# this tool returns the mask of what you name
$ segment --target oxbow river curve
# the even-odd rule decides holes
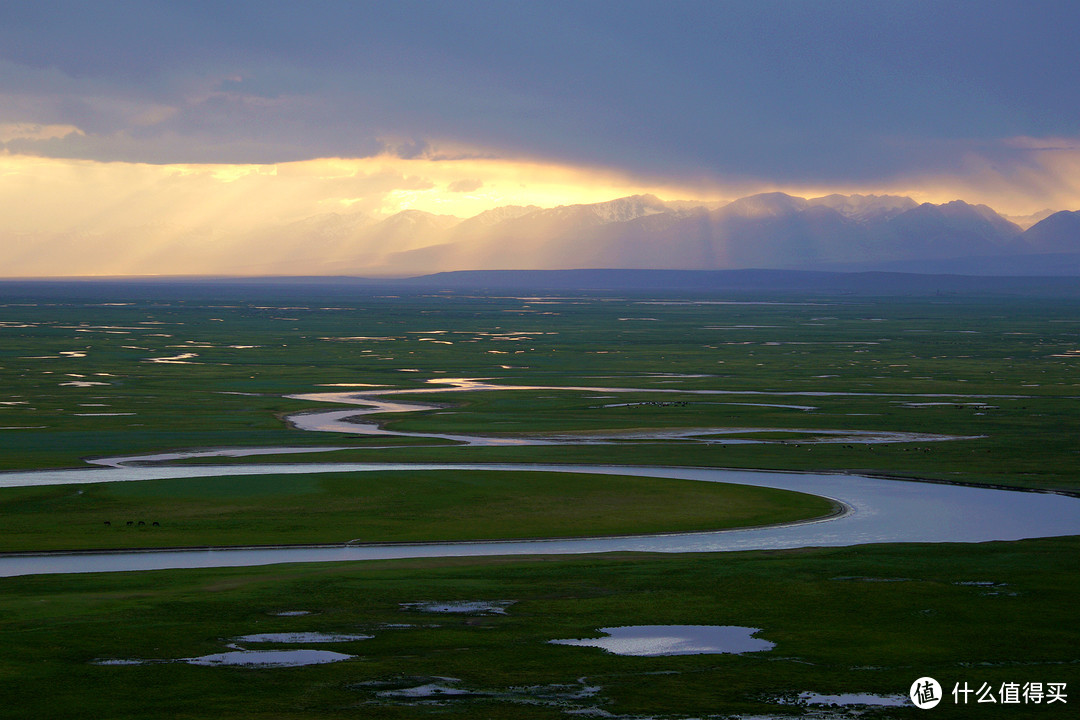
[[[542,554],[555,555],[621,551],[674,553],[752,550],[905,542],[978,542],[1080,534],[1080,499],[1062,495],[901,481],[842,474],[783,473],[734,470],[621,466],[515,464],[304,463],[251,465],[123,467],[5,473],[0,479],[0,486],[14,486],[136,481],[143,479],[396,470],[559,472],[630,475],[734,483],[813,493],[841,503],[844,513],[820,520],[773,527],[681,534],[517,541],[391,544],[348,543],[337,546],[215,549],[203,550],[17,555],[0,556],[0,576],[263,565],[296,562],[354,561],[380,559]]]
[[[0,472],[0,487],[36,486],[243,475],[424,470],[453,472],[481,470],[615,474],[741,484],[811,493],[834,500],[843,511],[829,517],[787,525],[710,532],[572,539],[388,544],[365,544],[359,540],[334,546],[60,553],[25,553],[0,556],[0,576],[260,565],[279,563],[491,555],[574,554],[620,551],[677,553],[752,550],[905,542],[978,542],[1080,534],[1080,499],[1063,495],[882,479],[855,475],[637,466],[467,463],[341,463],[186,465],[169,463],[193,457],[238,457],[338,449],[340,447],[214,449],[97,459],[89,469]],[[632,437],[616,434],[605,436],[496,437],[392,432],[362,416],[430,409],[430,405],[385,401],[380,396],[458,391],[566,390],[650,392],[632,388],[509,386],[462,378],[431,381],[437,387],[317,393],[290,397],[354,406],[348,409],[298,413],[287,418],[295,428],[312,431],[423,437],[472,445],[597,443]],[[954,440],[955,436],[903,433],[816,430],[813,442],[855,442],[868,443]],[[632,435],[637,440],[690,439],[724,443],[723,434],[747,429],[697,428]],[[719,394],[727,391],[689,390],[682,393]],[[803,398],[826,393],[793,393]],[[726,442],[761,442],[743,439]]]

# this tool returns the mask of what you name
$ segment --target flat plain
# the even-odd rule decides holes
[[[6,295],[0,305],[0,470],[90,467],[87,461],[172,451],[286,446],[299,452],[258,456],[258,462],[504,462],[682,466],[840,472],[1076,494],[1080,461],[1080,301],[1024,297],[875,297],[575,293],[531,296],[372,291],[305,302],[253,286],[248,295],[135,297],[120,285],[106,300]],[[0,712],[9,717],[564,717],[568,711],[624,717],[843,716],[845,709],[817,709],[793,701],[803,692],[902,695],[917,676],[935,675],[943,686],[1039,682],[1080,687],[1076,610],[1080,544],[1075,537],[986,544],[887,545],[688,555],[616,554],[579,557],[439,559],[7,578],[0,580],[0,673],[17,697]],[[798,494],[622,477],[516,477],[511,473],[385,473],[366,478],[272,475],[0,490],[3,551],[367,541],[425,541],[677,531],[781,522],[830,513],[828,501]],[[662,624],[749,626],[778,646],[770,652],[640,658],[548,644],[547,639],[596,636],[599,627]],[[293,668],[207,667],[172,661],[223,652],[235,637],[258,632],[364,633],[374,637],[326,646],[355,656],[346,662]],[[431,406],[429,410],[364,416],[397,436],[298,431],[289,415],[348,407],[289,396],[349,391]],[[1068,716],[1069,703],[978,706],[979,717]],[[428,614],[407,604],[426,601],[507,603],[500,613]],[[466,445],[423,433],[523,441]],[[870,717],[908,717],[917,709],[861,707]],[[448,381],[462,377],[503,387],[463,392]],[[943,702],[939,716],[971,717],[971,708]],[[250,458],[196,457],[176,462],[251,462]]]

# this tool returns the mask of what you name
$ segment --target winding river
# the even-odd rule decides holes
[[[618,440],[688,440],[710,444],[759,443],[763,440],[723,437],[758,432],[784,432],[805,434],[807,443],[853,443],[932,442],[962,439],[975,439],[980,436],[957,436],[925,433],[846,430],[808,430],[795,428],[747,428],[713,427],[597,433],[565,433],[524,436],[486,436],[388,431],[376,422],[358,420],[366,415],[403,413],[439,409],[439,405],[428,405],[415,402],[394,402],[381,399],[385,395],[419,395],[437,393],[487,391],[569,391],[573,392],[666,394],[703,396],[802,397],[850,396],[951,399],[966,398],[982,399],[1013,396],[919,394],[897,394],[791,391],[764,391],[578,386],[546,386],[500,385],[473,378],[440,378],[426,381],[435,387],[423,388],[311,393],[287,396],[293,399],[360,406],[364,408],[292,414],[288,419],[294,427],[308,431],[437,439],[476,446],[580,444],[603,444]],[[813,409],[806,406],[786,406],[802,410]]]
[[[643,466],[470,463],[340,463],[192,465],[161,464],[190,457],[243,456],[340,449],[340,447],[215,449],[211,450],[99,459],[96,468],[0,473],[0,487],[136,481],[148,479],[398,470],[557,472],[627,475],[734,483],[812,493],[840,502],[845,512],[824,519],[778,526],[699,533],[549,540],[390,544],[363,544],[363,538],[338,546],[27,554],[0,556],[0,576],[260,565],[282,563],[463,556],[629,552],[688,553],[905,542],[978,542],[1080,534],[1080,499],[1062,495],[881,479],[847,474],[793,473]],[[572,438],[496,438],[452,435],[395,433],[355,419],[360,414],[414,411],[430,406],[388,402],[372,397],[377,394],[439,392],[446,388],[354,393],[323,393],[293,397],[339,403],[344,401],[369,406],[367,410],[352,409],[298,414],[289,418],[296,427],[323,431],[344,423],[350,432],[436,438],[476,445],[574,442]],[[879,442],[947,440],[953,437],[890,433],[844,433],[845,442]],[[468,381],[453,381],[459,389],[517,389]],[[626,388],[543,388],[600,391],[644,392]],[[694,433],[716,434],[719,429],[697,429]],[[648,437],[667,439],[672,435],[662,432]]]

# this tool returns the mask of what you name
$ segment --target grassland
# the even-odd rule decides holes
[[[107,303],[35,297],[0,299],[0,470],[85,466],[85,459],[182,449],[334,445],[342,451],[261,457],[258,462],[561,462],[871,472],[889,476],[1080,493],[1077,399],[1080,395],[1080,302],[1026,298],[656,297],[590,295],[532,298],[441,294],[303,301],[257,296],[247,298],[115,296]],[[1066,682],[1080,688],[1077,538],[976,545],[885,546],[691,556],[618,555],[577,558],[439,560],[5,579],[0,582],[0,681],[16,698],[0,707],[2,717],[198,718],[557,717],[594,706],[621,717],[686,717],[801,713],[775,698],[808,691],[903,693],[919,675],[935,675],[949,690],[954,682]],[[484,472],[483,491],[412,473],[424,495],[402,498],[397,480],[387,475],[362,488],[351,478],[323,476],[139,482],[128,485],[0,490],[5,549],[491,537],[700,527],[818,513],[800,499],[785,509],[760,495],[731,515],[732,498],[707,488],[643,483],[629,492],[621,480],[546,478],[542,489]],[[295,431],[285,417],[331,406],[285,396],[342,389],[341,383],[417,389],[455,376],[542,389],[424,394],[433,410],[377,417],[389,431],[518,436],[727,427],[746,445],[646,439],[587,445],[468,447],[416,438],[366,437]],[[778,646],[767,654],[638,658],[546,644],[546,639],[590,635],[600,626],[667,623],[748,625]],[[336,648],[359,657],[333,665],[286,669],[203,668],[177,663],[101,667],[93,659],[174,659],[218,652],[238,634],[288,630],[369,632],[377,637]],[[437,675],[482,695],[434,705],[409,705],[377,693]],[[401,610],[405,601],[515,600],[505,616],[431,616]],[[939,717],[1069,717],[1070,704],[935,709]],[[969,437],[938,442],[823,443],[824,431],[914,432]],[[602,688],[593,699],[568,699],[581,677]],[[915,709],[873,710],[871,716],[910,717]],[[606,503],[618,503],[617,513],[588,513]],[[278,617],[288,610],[309,610],[309,617]]]
[[[430,472],[410,471],[192,478],[66,486],[11,488],[0,494],[0,514],[5,520],[0,552],[161,547],[224,546],[362,542],[410,542],[529,538],[696,531],[791,522],[834,513],[833,502],[812,495],[745,486],[611,475],[529,472]]]
[[[917,676],[933,675],[949,692],[955,683],[990,684],[1063,681],[1074,693],[1080,678],[1076,652],[1075,597],[1080,588],[1080,543],[1072,538],[978,545],[917,545],[678,556],[618,555],[577,558],[449,559],[6,579],[0,601],[4,641],[0,646],[0,670],[8,687],[0,718],[191,718],[556,718],[593,707],[618,717],[723,717],[800,712],[775,700],[802,692],[903,694]],[[777,644],[773,651],[740,655],[623,657],[596,649],[547,645],[555,638],[595,637],[598,627],[665,623],[735,625],[761,628],[760,636]],[[300,631],[370,634],[369,640],[314,646],[354,655],[350,661],[312,667],[265,669],[191,666],[180,662],[96,666],[98,660],[174,660],[223,652],[234,637],[254,633]],[[1072,696],[1067,705],[954,707],[950,698],[933,711],[935,717],[1072,718]],[[403,603],[430,601],[513,601],[504,615],[435,614],[402,607]],[[436,678],[457,678],[451,686],[481,695],[438,698],[379,697],[379,692],[431,683]],[[870,717],[912,717],[922,711],[911,708],[875,710]],[[592,697],[571,698],[586,685],[600,688]],[[243,647],[297,647],[243,643]]]
[[[3,469],[83,465],[82,458],[192,447],[348,444],[357,458],[390,460],[549,461],[551,449],[430,447],[430,441],[293,432],[281,417],[327,405],[285,398],[339,383],[362,383],[397,388],[421,387],[441,377],[484,377],[508,385],[646,388],[670,393],[543,391],[448,393],[423,397],[450,407],[385,418],[390,429],[419,432],[513,434],[719,426],[758,429],[910,431],[981,437],[970,441],[847,447],[821,444],[719,445],[666,442],[559,448],[558,457],[569,462],[650,463],[755,468],[864,470],[919,477],[1064,490],[1078,490],[1075,404],[1080,392],[1080,314],[1075,300],[929,298],[921,299],[787,298],[788,304],[655,304],[653,299],[593,297],[535,299],[439,296],[367,297],[331,306],[270,304],[270,300],[137,302],[127,305],[9,302],[0,307],[0,419]],[[674,391],[702,389],[760,394],[691,396]],[[147,361],[196,353],[179,365]],[[761,405],[810,405],[810,411]],[[791,393],[862,393],[857,395],[795,395]]]

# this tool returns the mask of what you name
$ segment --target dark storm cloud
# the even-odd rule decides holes
[[[406,158],[423,155],[450,142],[507,154],[617,167],[660,177],[740,177],[801,182],[866,181],[899,174],[954,171],[969,153],[1012,137],[1076,137],[1080,103],[1075,35],[1080,28],[1080,4],[1058,2],[464,2],[333,3],[205,2],[29,3],[0,10],[0,123],[72,124],[87,134],[23,142],[12,149],[59,156],[170,162],[269,162],[325,156],[366,156],[390,149]]]

